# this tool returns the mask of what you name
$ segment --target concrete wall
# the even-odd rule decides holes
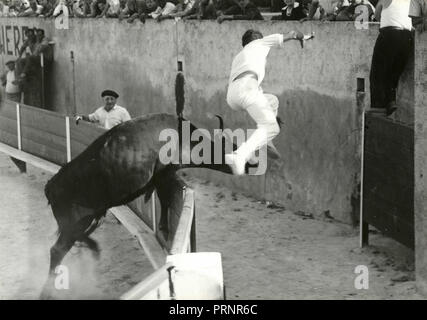
[[[415,164],[415,222],[416,273],[417,283],[422,292],[427,293],[427,253],[425,249],[427,246],[427,196],[426,192],[427,188],[427,58],[427,33],[419,34],[416,43],[416,50],[415,61],[416,65],[415,74]]]
[[[174,112],[174,80],[177,68],[177,60],[183,61],[186,84],[186,116],[203,127],[215,127],[216,123],[206,117],[207,111],[224,115],[227,127],[253,128],[254,124],[246,114],[231,111],[226,105],[225,98],[229,68],[233,57],[241,48],[241,35],[247,28],[258,28],[265,34],[283,32],[296,28],[306,32],[316,31],[316,39],[307,44],[303,51],[297,42],[287,43],[284,49],[274,49],[270,53],[265,81],[263,85],[264,91],[276,94],[280,101],[279,113],[285,124],[275,143],[284,158],[280,162],[270,163],[266,176],[237,178],[205,170],[196,170],[198,175],[258,197],[280,202],[290,209],[308,211],[318,215],[326,211],[336,218],[350,223],[357,201],[357,186],[359,179],[359,146],[361,123],[361,110],[364,104],[369,106],[369,73],[372,51],[378,31],[378,25],[370,25],[369,30],[357,30],[351,22],[329,23],[291,23],[270,21],[217,23],[213,21],[176,23],[172,21],[129,24],[115,20],[71,19],[69,30],[56,30],[52,22],[39,19],[17,19],[0,19],[3,30],[8,26],[39,26],[56,42],[54,53],[55,59],[50,87],[54,93],[50,101],[55,110],[73,114],[75,102],[78,113],[87,113],[101,105],[100,92],[106,88],[116,89],[121,95],[119,102],[135,116],[149,112]],[[413,60],[404,75],[399,96],[401,107],[396,118],[407,123],[413,123]],[[356,103],[357,78],[364,78],[367,95],[360,105]],[[70,51],[75,54],[75,96],[73,92]]]

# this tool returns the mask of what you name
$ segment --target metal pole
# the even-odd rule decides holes
[[[65,118],[66,138],[66,148],[67,158],[67,162],[70,162],[71,160],[71,147],[70,130],[70,120],[68,116],[66,117]]]
[[[190,252],[195,252],[197,251],[196,232],[196,204],[194,198],[193,200],[193,218],[191,230],[190,235]]]
[[[22,150],[22,145],[21,132],[21,128],[20,111],[20,105],[18,104],[16,104],[16,108],[17,126],[17,135],[18,149],[21,150]]]
[[[363,110],[362,113],[362,124],[361,145],[361,155],[360,186],[360,215],[359,219],[360,229],[360,242],[359,244],[361,248],[362,248],[367,241],[366,237],[368,230],[365,230],[365,228],[368,228],[368,225],[364,223],[363,218],[363,199],[364,167],[364,151],[365,129],[365,110]]]
[[[42,108],[46,109],[45,100],[45,82],[44,65],[44,54],[42,53],[40,54],[41,72],[41,84],[42,90],[41,88],[42,93],[42,97],[41,95],[42,101]]]
[[[75,78],[75,65],[74,52],[72,51],[70,51],[70,56],[72,67],[72,81],[73,99],[73,115],[76,115],[77,113],[76,100],[76,95]]]

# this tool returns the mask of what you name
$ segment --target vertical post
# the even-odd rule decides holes
[[[45,102],[45,82],[44,65],[44,55],[42,52],[40,55],[41,73],[41,91],[42,97],[41,95],[42,104],[42,108],[46,109]]]
[[[196,206],[195,199],[193,199],[193,218],[191,230],[190,235],[190,252],[195,252],[197,251],[196,236]]]
[[[17,127],[17,136],[18,142],[17,140],[18,145],[18,149],[21,150],[22,150],[22,146],[21,129],[20,111],[20,105],[18,104],[16,104],[16,109]]]
[[[70,162],[71,160],[71,147],[70,130],[70,119],[67,115],[65,118],[66,142],[66,150],[67,162]]]
[[[70,51],[70,56],[72,68],[72,81],[73,99],[73,114],[75,115],[77,114],[76,99],[76,95],[75,76],[75,65],[74,52],[72,51]]]
[[[364,173],[364,152],[365,130],[365,110],[363,110],[362,113],[362,123],[361,146],[361,159],[360,182],[360,216],[359,220],[360,228],[360,246],[361,248],[366,245],[368,244],[369,230],[369,224],[363,221],[363,201],[364,195],[363,195]]]
[[[152,228],[154,233],[158,232],[157,231],[156,224],[157,226],[156,211],[156,191],[153,191],[151,199],[152,209]]]

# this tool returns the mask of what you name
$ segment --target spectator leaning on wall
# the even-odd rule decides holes
[[[410,0],[380,0],[377,6],[376,18],[380,20],[380,28],[379,35],[376,41],[373,53],[370,75],[371,108],[385,108],[387,115],[391,115],[397,108],[396,103],[396,93],[399,79],[403,71],[409,56],[412,45],[412,22],[408,15],[409,14]]]
[[[21,91],[17,81],[15,66],[15,60],[11,60],[5,63],[8,69],[1,77],[2,84],[5,88],[6,98],[9,100],[16,102],[21,102]]]
[[[197,20],[206,19],[217,19],[218,16],[222,15],[222,12],[234,6],[235,2],[231,0],[196,0],[194,4],[192,9],[188,14],[184,16],[184,19],[199,19]]]
[[[412,22],[419,32],[422,32],[427,31],[427,0],[411,0],[410,6],[409,15],[412,19]]]
[[[222,12],[222,14],[218,16],[217,21],[221,23],[226,20],[264,20],[258,8],[249,0],[237,0],[237,4]]]
[[[336,18],[337,21],[353,21],[360,15],[365,11],[362,11],[366,8],[367,15],[366,20],[370,21],[374,21],[375,8],[369,0],[350,0],[350,5],[346,7],[339,11]]]
[[[158,0],[157,2],[158,6],[156,10],[148,14],[148,16],[159,21],[162,19],[162,15],[169,15],[175,8],[175,4],[171,2],[168,2],[164,0]]]
[[[297,1],[293,0],[284,0],[285,5],[281,10],[282,14],[279,16],[275,16],[271,19],[274,20],[299,20],[303,19],[307,17],[307,9],[302,4]]]
[[[185,16],[191,13],[191,9],[192,9],[194,4],[194,0],[178,0],[178,2],[173,10],[168,14],[163,14],[158,17],[158,21],[165,19],[172,18],[176,18]]]
[[[54,5],[53,0],[41,0],[40,3],[40,4],[42,7],[42,9],[39,16],[41,17],[45,17],[46,18],[52,16],[54,9]]]
[[[138,19],[142,22],[145,23],[145,8],[146,10],[145,1],[143,0],[127,0],[125,8],[121,11],[119,15],[119,19],[120,21],[126,18],[128,23],[131,23]]]
[[[104,106],[99,107],[96,111],[92,113],[87,116],[77,116],[76,120],[84,119],[83,120],[91,122],[98,123],[103,127],[107,129],[110,129],[115,126],[131,119],[130,115],[126,109],[120,106],[116,105],[116,101],[119,96],[115,91],[111,90],[104,90],[101,95],[104,101]]]

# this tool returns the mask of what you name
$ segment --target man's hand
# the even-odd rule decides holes
[[[301,41],[304,39],[304,34],[302,32],[298,31],[291,31],[291,35],[293,39]]]
[[[223,15],[221,15],[217,17],[217,22],[221,24],[225,19],[225,16]]]
[[[310,34],[304,35],[302,32],[298,31],[292,31],[291,30],[290,35],[292,39],[300,41],[301,46],[303,49],[304,45],[304,41],[309,40],[313,38],[314,38],[314,32],[313,32]]]
[[[74,117],[76,118],[75,119],[76,125],[78,125],[80,120],[83,120],[83,116],[78,115]]]

